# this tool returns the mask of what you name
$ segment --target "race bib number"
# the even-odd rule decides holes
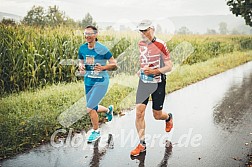
[[[87,77],[92,78],[102,78],[102,77],[98,71],[94,71],[94,69],[95,65],[91,64],[87,64],[86,63],[85,68],[87,72]]]
[[[154,77],[154,75],[145,75],[142,69],[140,75],[141,80],[145,83],[157,83],[157,82]]]

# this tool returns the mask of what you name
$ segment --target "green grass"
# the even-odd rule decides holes
[[[191,65],[184,65],[177,68],[169,74],[167,81],[168,82],[166,91],[169,93],[182,88],[196,82],[225,71],[252,60],[252,51],[247,51],[249,52],[236,52],[223,55],[219,56],[220,57],[210,59],[207,61]]]
[[[49,141],[51,136],[55,130],[63,128],[57,119],[60,114],[75,104],[80,112],[85,112],[85,107],[84,102],[79,101],[83,96],[83,82],[75,82],[77,83],[61,84],[50,86],[34,91],[29,91],[8,95],[10,96],[0,98],[0,104],[1,110],[0,114],[1,132],[0,157],[5,158],[32,148]],[[252,51],[248,52],[236,52],[213,58],[207,61],[191,65],[184,65],[177,68],[168,75],[167,93],[169,93],[211,76],[222,72],[252,60]],[[112,79],[111,78],[110,88],[106,96],[103,100],[101,104],[107,106],[112,103],[114,104],[116,113],[134,106],[135,97],[135,93],[137,85],[137,76],[129,76],[121,74]],[[87,129],[90,127],[90,120],[88,115],[86,115],[81,119],[69,127],[76,130]]]

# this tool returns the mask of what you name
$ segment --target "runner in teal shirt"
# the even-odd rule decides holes
[[[107,108],[103,106],[99,105],[102,99],[105,95],[108,89],[109,81],[109,76],[107,70],[113,70],[117,68],[116,62],[108,48],[97,41],[97,31],[96,27],[92,26],[87,26],[85,29],[84,35],[87,42],[80,46],[78,55],[79,63],[79,69],[81,74],[84,74],[84,81],[86,98],[86,102],[87,112],[89,113],[93,127],[93,130],[91,134],[88,138],[88,142],[92,142],[100,138],[100,131],[98,130],[99,126],[99,120],[97,112],[105,112],[107,117],[108,121],[112,121],[113,111],[113,105],[111,105]]]
[[[86,72],[84,79],[85,85],[87,85],[91,86],[95,84],[100,84],[104,85],[109,83],[109,76],[106,70],[105,71],[101,71],[98,73],[97,74],[94,70],[94,66],[98,64],[102,65],[100,66],[105,66],[107,62],[112,56],[111,52],[108,49],[108,48],[103,45],[99,42],[97,41],[93,49],[89,49],[88,47],[88,43],[83,44],[80,48],[79,50],[79,54],[78,58],[81,60],[84,60]]]

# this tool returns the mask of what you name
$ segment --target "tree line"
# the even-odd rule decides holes
[[[218,30],[211,28],[207,28],[206,32],[203,34],[214,35],[219,34],[223,35],[232,34],[230,35],[246,34],[252,34],[252,31],[249,32],[248,30],[239,29],[237,28],[229,29],[226,22],[220,22],[218,25]],[[174,33],[183,35],[192,34],[198,34],[196,31],[196,33],[191,31],[188,27],[184,26],[183,26],[179,28],[178,29],[178,30]]]
[[[97,24],[93,19],[90,13],[87,13],[84,18],[80,21],[76,21],[70,17],[66,16],[65,12],[58,9],[60,8],[55,5],[53,6],[49,6],[47,10],[41,6],[33,6],[31,10],[28,11],[25,17],[21,20],[21,24],[31,26],[46,27],[44,26],[56,27],[60,26],[77,27],[85,27],[88,25],[92,25],[97,26]],[[14,25],[17,23],[12,19],[6,19],[4,18],[1,22],[2,24],[9,25]]]

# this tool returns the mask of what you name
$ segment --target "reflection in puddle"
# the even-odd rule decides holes
[[[147,149],[146,151],[141,153],[137,156],[131,156],[132,161],[133,160],[137,159],[139,161],[139,165],[137,166],[142,167],[146,166],[145,165],[145,160]]]
[[[170,157],[172,153],[172,143],[170,141],[166,141],[166,144],[164,156],[161,162],[158,166],[159,167],[167,167],[168,165],[168,160]]]
[[[214,122],[218,125],[219,125],[225,130],[232,132],[232,129],[242,122],[239,121],[243,119],[241,119],[249,108],[251,104],[252,100],[252,73],[249,78],[245,78],[243,79],[241,84],[232,86],[226,94],[220,103],[215,107],[213,117],[214,115]]]
[[[112,134],[109,134],[107,143],[105,147],[100,150],[99,147],[99,145],[100,139],[96,140],[94,144],[93,152],[93,156],[90,162],[90,167],[95,167],[99,166],[100,162],[100,161],[104,155],[105,155],[108,148],[113,149],[114,141],[113,143],[113,138]]]

